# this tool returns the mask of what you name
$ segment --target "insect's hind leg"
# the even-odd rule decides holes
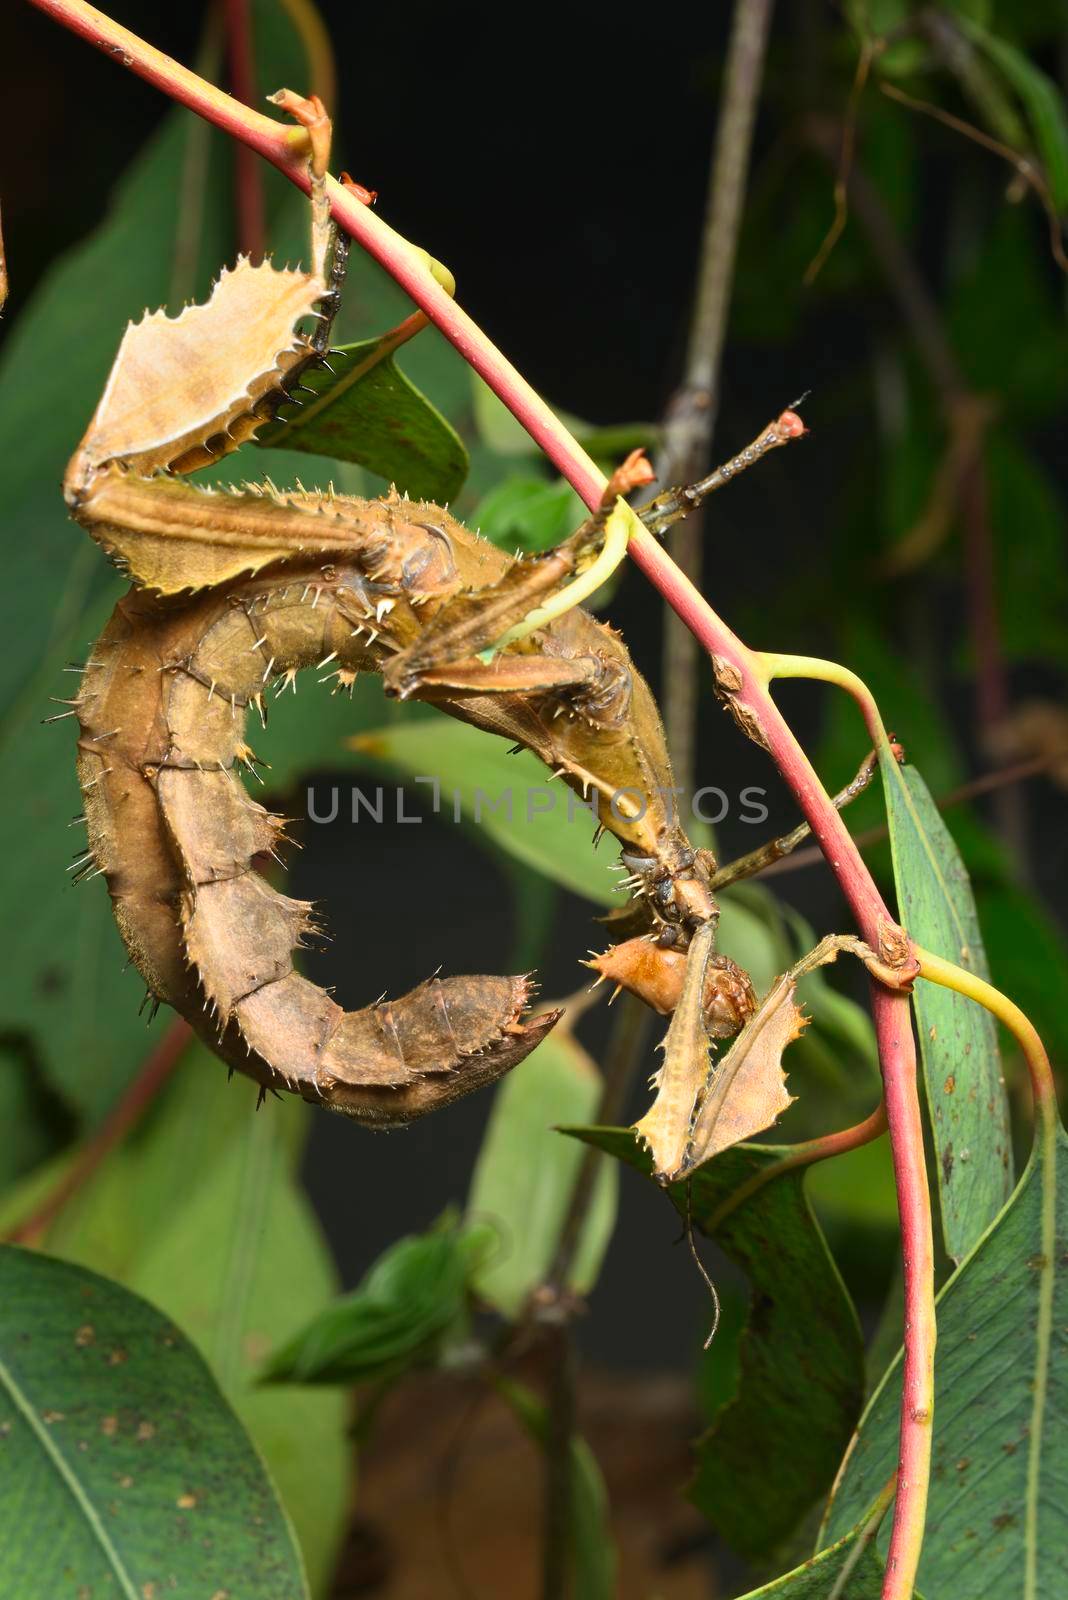
[[[717,868],[711,879],[711,888],[716,891],[730,884],[756,875],[791,853],[812,833],[808,822],[800,824],[788,833],[773,839],[742,856]],[[874,749],[867,756],[853,779],[832,798],[832,805],[839,811],[849,804],[868,787],[878,767],[878,759]],[[895,757],[901,760],[900,746],[892,745]]]

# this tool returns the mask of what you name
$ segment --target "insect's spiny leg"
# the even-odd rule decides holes
[[[807,396],[802,396],[762,430],[758,436],[740,452],[695,484],[665,491],[637,510],[637,514],[648,529],[656,535],[661,535],[674,523],[702,504],[709,494],[722,487],[773,449],[805,435],[808,431],[794,408]]]
[[[311,337],[311,348],[325,365],[325,356],[330,352],[330,338],[333,322],[341,303],[341,292],[346,274],[349,250],[348,236],[335,228],[332,248],[328,290],[319,303],[322,310],[320,318]]]

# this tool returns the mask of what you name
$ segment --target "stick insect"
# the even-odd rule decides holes
[[[173,1005],[231,1068],[372,1125],[404,1122],[498,1078],[532,1052],[561,1014],[530,1015],[532,989],[527,976],[435,977],[401,998],[348,1012],[293,967],[293,953],[314,925],[313,908],[275,891],[254,867],[257,858],[276,855],[285,824],[248,797],[237,772],[254,761],[244,725],[270,685],[313,665],[345,687],[362,671],[381,673],[388,694],[419,700],[534,752],[575,791],[594,795],[600,825],[617,839],[633,900],[607,963],[616,978],[649,1000],[696,1042],[707,1071],[707,1038],[732,1036],[756,1008],[749,977],[715,946],[714,857],[692,846],[669,806],[671,767],[656,703],[618,635],[578,606],[624,552],[633,513],[621,497],[651,474],[632,458],[615,474],[601,508],[554,551],[512,560],[437,506],[391,492],[377,501],[251,482],[237,491],[206,489],[183,480],[240,446],[296,396],[303,373],[327,358],[346,249],[330,225],[324,185],[330,128],[320,103],[283,91],[275,101],[310,131],[311,269],[239,264],[219,278],[210,300],[171,319],[161,310],[128,327],[97,410],[64,478],[69,510],[132,581],[91,653],[73,706],[89,844],[75,876],[104,876],[124,943],[155,1001]],[[659,1171],[672,1176],[686,1153],[704,1085],[669,1063],[644,1130]],[[704,485],[653,501],[649,517],[664,524],[757,456],[798,433],[792,411]]]

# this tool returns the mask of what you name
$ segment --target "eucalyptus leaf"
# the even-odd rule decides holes
[[[247,1590],[261,1600],[306,1600],[308,1591],[292,1529],[259,1457],[201,1357],[174,1324],[146,1301],[98,1275],[42,1255],[2,1246],[0,1250],[0,1527],[6,1592],[20,1600],[55,1600],[59,1594],[113,1594],[135,1600],[172,1591],[207,1596]]]
[[[858,1530],[854,1530],[830,1547],[791,1571],[743,1596],[739,1600],[879,1600],[883,1590],[884,1569],[871,1544],[866,1545],[857,1559]],[[847,1563],[856,1560],[843,1587],[841,1582]],[[914,1592],[914,1600],[921,1600],[918,1592]]]
[[[915,987],[913,997],[936,1159],[943,1234],[948,1253],[959,1262],[993,1220],[1011,1192],[1013,1177],[1011,1138],[996,1026],[990,1013],[954,991],[921,981]],[[988,980],[989,971],[971,887],[960,854],[917,769],[890,761],[882,764],[901,921],[915,942]]]
[[[768,1182],[737,1206],[732,1199],[741,1185],[782,1158],[784,1147],[739,1143],[698,1170],[692,1180],[667,1186],[666,1191],[679,1214],[714,1239],[746,1271],[752,1294],[748,1324],[740,1339],[737,1389],[696,1444],[696,1473],[689,1490],[692,1500],[735,1548],[748,1557],[765,1556],[784,1540],[833,1479],[859,1414],[864,1392],[863,1342],[856,1314],[804,1194],[804,1169],[794,1169]],[[567,1131],[650,1177],[652,1163],[629,1129],[574,1128]],[[715,1340],[705,1360],[716,1361]]]
[[[335,347],[331,352],[328,367],[314,369],[300,379],[313,395],[300,394],[298,411],[260,431],[257,441],[262,447],[299,451],[355,463],[412,497],[448,504],[461,489],[468,470],[467,453],[458,434],[399,368],[392,356],[397,340],[389,335]]]
[[[45,1237],[48,1250],[119,1279],[172,1316],[195,1342],[271,1468],[297,1530],[315,1593],[322,1591],[335,1557],[347,1501],[350,1461],[343,1396],[286,1389],[264,1390],[254,1382],[267,1351],[328,1303],[337,1286],[335,1273],[316,1220],[294,1176],[312,1111],[296,1103],[268,1103],[256,1114],[256,1087],[242,1079],[229,1084],[224,1067],[199,1044],[184,1054],[166,1091],[139,1126],[103,1162],[64,1207]]]
[[[1068,1506],[1063,1487],[1068,1471],[1068,1189],[1068,1140],[1059,1124],[1040,1127],[1031,1159],[1011,1199],[938,1296],[932,1479],[919,1582],[929,1600],[999,1600],[1005,1595],[1054,1596],[1068,1591]],[[870,1401],[836,1489],[823,1535],[825,1542],[840,1537],[896,1466],[902,1362],[899,1354]]]

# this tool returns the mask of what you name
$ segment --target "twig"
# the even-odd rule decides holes
[[[6,1234],[7,1242],[34,1246],[42,1240],[51,1224],[74,1194],[85,1184],[108,1154],[137,1123],[166,1083],[186,1046],[193,1037],[191,1028],[182,1018],[176,1018],[146,1060],[138,1075],[67,1173],[31,1214]]]
[[[263,259],[266,249],[266,228],[262,170],[251,149],[240,141],[235,147],[235,202],[239,251],[256,261]],[[223,0],[232,91],[236,98],[251,107],[257,100],[250,0]]]
[[[1051,758],[1044,754],[1022,761],[1008,768],[985,774],[960,786],[940,797],[933,797],[938,810],[943,811],[967,802],[983,794],[1001,789],[1047,771]],[[823,852],[816,848],[798,850],[774,860],[761,870],[763,875],[772,875],[818,864],[826,861]],[[889,836],[889,824],[883,823],[853,835],[858,847],[864,849],[881,842]],[[787,838],[791,838],[801,830],[797,829]]]
[[[985,432],[994,414],[990,402],[969,390],[946,330],[936,301],[918,271],[878,193],[863,172],[854,165],[847,180],[850,199],[871,242],[888,288],[897,302],[930,379],[939,396],[949,436],[944,472],[939,474],[928,508],[917,527],[896,545],[883,569],[893,574],[929,551],[930,543],[949,532],[954,504],[959,507],[964,535],[968,626],[977,664],[976,718],[981,735],[987,735],[1008,713],[1010,696],[1001,635],[984,447]],[[1022,865],[1026,858],[1023,818],[1018,796],[1005,791],[997,807],[999,829],[1015,860]],[[808,125],[811,141],[830,159],[831,134],[826,126],[815,120]]]
[[[615,1015],[614,1026],[604,1058],[602,1090],[593,1121],[598,1125],[614,1125],[621,1119],[632,1083],[648,1037],[652,1015],[648,1007],[624,991]],[[596,1173],[605,1156],[593,1147],[587,1147],[577,1172],[559,1233],[553,1259],[543,1285],[535,1293],[539,1300],[549,1298],[555,1303],[566,1299],[569,1279],[594,1191]]]
[[[931,102],[915,98],[885,81],[880,84],[882,94],[914,111],[929,116],[1002,158],[1012,165],[1020,179],[1035,192],[1046,214],[1049,231],[1051,253],[1062,271],[1068,274],[1068,256],[1065,252],[1059,216],[1045,177],[1034,161],[962,119]]]
[[[905,1296],[905,1382],[901,1420],[901,1475],[883,1600],[909,1600],[921,1549],[929,1475],[933,1337],[933,1240],[908,997],[874,984],[873,1009],[882,1065],[902,1229]],[[711,654],[719,687],[744,731],[768,750],[826,853],[865,939],[875,951],[908,964],[906,937],[889,912],[856,847],[797,740],[770,697],[765,664],[738,639],[649,533],[639,525],[629,544],[630,556]],[[607,487],[604,475],[540,397],[437,281],[424,255],[391,230],[382,219],[328,177],[326,186],[333,216],[406,290],[518,419],[593,512]],[[29,1],[179,101],[258,150],[302,189],[309,188],[304,130],[288,130],[236,103],[80,0]]]
[[[572,1475],[571,1460],[575,1426],[576,1400],[576,1355],[570,1325],[565,1323],[549,1331],[549,1374],[546,1392],[546,1429],[544,1455],[544,1515],[542,1519],[542,1600],[564,1600],[569,1591],[572,1537]]]
[[[717,415],[720,369],[741,216],[748,174],[753,125],[759,95],[773,0],[735,0],[707,201],[696,292],[683,381],[669,403],[665,420],[664,447],[659,474],[663,483],[691,482],[706,469]],[[699,678],[698,645],[694,636],[669,607],[665,609],[661,695],[667,740],[678,784],[686,794],[693,792]],[[699,588],[701,582],[703,516],[697,512],[676,528],[668,545],[677,564]]]

